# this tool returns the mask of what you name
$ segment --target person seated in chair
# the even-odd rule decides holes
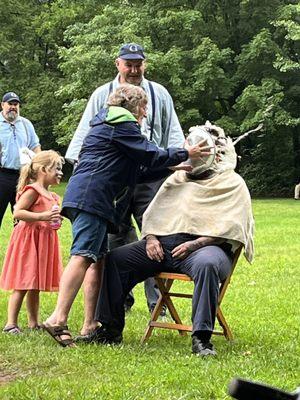
[[[192,353],[204,356],[217,354],[210,340],[213,331],[218,303],[219,285],[231,272],[234,252],[242,245],[247,259],[251,263],[253,256],[253,221],[250,194],[244,181],[234,170],[236,163],[236,154],[231,139],[226,137],[221,128],[208,124],[192,128],[188,139],[190,143],[202,141],[206,136],[210,138],[215,150],[215,157],[209,156],[199,164],[192,162],[192,172],[177,171],[166,180],[144,214],[143,223],[142,240],[112,250],[107,256],[102,285],[98,300],[95,318],[102,324],[86,338],[84,342],[95,342],[101,344],[116,344],[121,342],[125,323],[124,300],[129,292],[138,283],[163,271],[188,274],[194,282],[194,289],[192,305]]]

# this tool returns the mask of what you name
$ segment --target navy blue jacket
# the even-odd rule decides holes
[[[127,121],[123,122],[114,121],[108,118],[108,109],[102,109],[90,123],[91,128],[83,143],[79,158],[79,163],[69,181],[64,198],[62,208],[62,214],[68,216],[65,208],[69,207],[79,209],[103,217],[113,224],[118,224],[128,205],[128,201],[121,201],[133,192],[141,166],[152,168],[160,167],[165,168],[179,164],[188,159],[188,153],[185,149],[171,148],[164,150],[159,148],[141,135],[140,127],[133,117]],[[124,110],[123,117],[128,115],[128,111],[118,106],[119,111]]]

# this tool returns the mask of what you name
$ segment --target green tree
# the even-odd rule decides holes
[[[22,113],[33,121],[45,147],[67,146],[79,121],[89,96],[96,87],[114,78],[116,71],[114,63],[120,44],[131,41],[141,43],[146,49],[148,64],[147,77],[167,87],[173,97],[179,117],[185,131],[192,125],[203,123],[207,119],[219,124],[232,136],[236,136],[260,123],[264,122],[264,132],[249,137],[238,146],[242,158],[239,167],[254,194],[289,194],[293,184],[300,174],[299,68],[300,38],[300,7],[297,0],[167,0],[161,3],[154,0],[116,0],[110,1],[76,0],[19,0],[15,1],[7,0],[6,7],[1,7],[0,22],[5,28],[0,31],[0,84],[3,91],[14,90],[21,94],[24,101]]]

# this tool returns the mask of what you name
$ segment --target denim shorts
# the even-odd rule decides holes
[[[108,245],[107,240],[107,220],[97,215],[89,213],[79,209],[69,207],[65,209],[67,217],[71,220],[72,226],[73,241],[70,253],[72,255],[78,255],[92,259],[95,262],[100,259],[106,254]]]

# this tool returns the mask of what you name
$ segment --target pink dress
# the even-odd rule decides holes
[[[20,290],[26,290],[57,291],[59,287],[59,283],[62,272],[62,263],[59,246],[57,231],[53,229],[48,221],[42,221],[30,222],[20,221],[13,230],[7,251],[0,280],[0,288],[7,290],[13,289]],[[54,205],[58,205],[59,201],[59,196],[51,192],[48,197],[42,192],[40,187],[36,184],[32,184],[26,186],[23,190],[17,197],[18,199],[28,188],[33,188],[38,194],[38,198],[28,211],[39,212],[50,210]]]

